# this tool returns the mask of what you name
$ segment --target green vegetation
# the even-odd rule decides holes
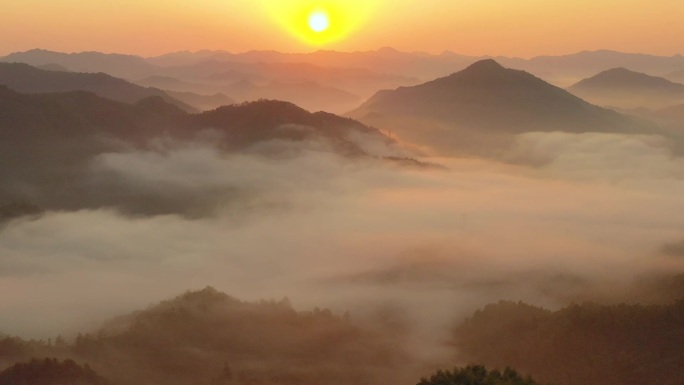
[[[538,385],[530,377],[524,378],[511,368],[507,368],[503,371],[495,370],[489,370],[482,366],[470,366],[463,368],[457,368],[452,371],[439,371],[428,379],[424,378],[417,385]]]
[[[0,385],[107,385],[108,383],[101,377],[94,372],[87,364],[82,366],[71,360],[67,360],[60,362],[56,359],[51,359],[47,358],[43,360],[38,360],[34,359],[27,363],[18,363],[0,372]]]
[[[607,384],[634,385],[652,384],[667,385],[684,385],[684,372],[681,367],[684,362],[684,300],[668,305],[617,305],[607,306],[588,303],[580,305],[575,305],[553,312],[521,303],[505,302],[489,305],[456,328],[454,341],[462,360],[497,367],[510,366],[531,374],[538,380],[552,382],[563,385],[603,385]]]

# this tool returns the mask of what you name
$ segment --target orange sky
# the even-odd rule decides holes
[[[3,4],[0,18],[0,54],[39,48],[70,52],[92,50],[138,54],[147,56],[182,50],[219,49],[231,51],[263,50],[270,49],[288,52],[312,51],[317,49],[368,50],[389,46],[406,51],[425,51],[437,53],[446,50],[467,54],[485,54],[530,57],[535,55],[572,53],[583,50],[606,49],[667,55],[684,53],[684,0],[557,0],[426,0],[420,1],[374,0],[194,0],[0,0]],[[335,34],[314,43],[299,15],[312,7],[335,8],[332,22]]]

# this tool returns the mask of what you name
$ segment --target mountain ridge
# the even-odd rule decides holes
[[[599,73],[589,78],[582,80],[568,88],[570,92],[598,104],[607,105],[623,108],[636,108],[640,107],[655,108],[662,108],[684,102],[684,84],[675,83],[667,79],[634,71],[621,67],[617,67]]]
[[[123,79],[117,78],[102,72],[96,73],[64,72],[40,69],[23,63],[0,63],[0,83],[22,93],[54,93],[76,91],[89,91],[108,99],[129,103],[135,103],[143,99],[153,96],[160,97],[168,102],[177,106],[188,112],[197,112],[197,110],[189,105],[172,97],[160,89],[144,87],[131,83]]]
[[[448,150],[449,146],[458,149],[469,145],[458,142],[472,140],[479,146],[485,145],[488,140],[506,140],[502,137],[533,131],[608,132],[634,133],[644,129],[640,124],[616,112],[593,105],[524,71],[505,68],[491,58],[473,64],[462,71],[415,86],[381,91],[347,115],[363,122],[383,129],[394,130],[408,140]],[[421,130],[427,135],[422,137]]]

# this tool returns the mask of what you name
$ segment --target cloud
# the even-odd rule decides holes
[[[530,163],[543,166],[547,169],[565,177],[591,178],[612,181],[637,178],[642,179],[660,179],[667,178],[684,179],[684,160],[675,157],[671,149],[673,144],[666,138],[655,135],[631,135],[592,133],[574,134],[561,132],[549,133],[532,132],[517,136],[514,144],[506,156],[509,160],[525,163]]]

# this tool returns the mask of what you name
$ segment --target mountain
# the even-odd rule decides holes
[[[164,91],[170,96],[202,111],[212,110],[219,107],[237,103],[233,99],[223,94],[219,93],[211,95],[203,95],[190,92],[184,92]]]
[[[29,215],[36,210],[18,211],[12,208],[33,207],[50,210],[109,207],[137,215],[181,214],[194,217],[208,214],[221,201],[220,194],[207,195],[195,190],[171,191],[151,189],[144,186],[127,184],[116,175],[93,174],[92,167],[106,154],[124,154],[138,151],[155,152],[166,143],[190,144],[200,142],[204,145],[226,153],[258,151],[262,156],[280,156],[285,152],[298,154],[306,150],[309,143],[315,144],[315,148],[336,153],[340,156],[382,158],[388,154],[376,152],[381,148],[391,148],[395,143],[376,130],[353,120],[322,112],[312,113],[286,102],[264,100],[246,104],[225,106],[200,114],[190,114],[158,97],[151,97],[132,104],[113,101],[85,91],[51,94],[22,94],[0,85],[0,163],[8,166],[0,169],[0,207],[8,206],[8,220],[23,214]],[[230,186],[229,191],[234,196],[241,186]]]
[[[214,84],[209,85],[205,83],[197,82],[191,82],[168,76],[160,76],[156,75],[137,80],[133,83],[146,87],[151,87],[173,92],[189,92],[197,94],[213,94],[221,92],[221,87],[218,87]]]
[[[401,138],[412,142],[431,147],[441,152],[457,152],[491,154],[498,152],[510,142],[514,134],[535,131],[600,132],[637,132],[643,128],[640,124],[616,112],[595,106],[584,101],[564,90],[549,84],[527,72],[505,68],[492,59],[478,62],[455,74],[416,86],[381,91],[348,115],[365,123],[398,133]]]
[[[669,80],[675,82],[680,83],[684,83],[684,69],[683,69],[669,73],[663,77]]]
[[[544,78],[566,86],[597,73],[618,67],[623,67],[631,70],[655,75],[671,72],[684,67],[684,56],[680,55],[668,56],[661,56],[632,53],[626,53],[608,50],[597,50],[595,51],[584,51],[568,55],[552,56],[538,56],[522,62],[517,63],[516,67],[533,73]]]
[[[679,105],[671,106],[657,111],[656,113],[660,116],[678,120],[681,122],[682,127],[684,127],[684,103]]]
[[[209,127],[220,130],[227,135],[224,145],[228,148],[234,150],[248,147],[262,141],[277,139],[291,140],[324,139],[340,153],[351,156],[365,155],[365,151],[356,143],[348,138],[354,134],[367,135],[389,143],[389,139],[382,135],[378,130],[351,119],[324,112],[311,113],[289,102],[262,100],[255,102],[225,106],[193,116],[194,125],[198,127]]]
[[[263,85],[271,81],[290,83],[299,83],[314,82],[324,86],[337,88],[366,97],[371,95],[378,90],[384,88],[418,84],[418,79],[360,68],[333,66],[321,66],[303,62],[291,63],[258,61],[247,63],[231,61],[207,60],[190,65],[164,68],[160,73],[169,77],[185,80],[191,82],[203,81],[211,84],[220,83],[227,84],[243,80],[254,82]]]
[[[273,100],[261,100],[254,102],[225,106],[199,114],[190,114],[158,97],[150,97],[133,104],[122,103],[99,97],[92,93],[81,91],[50,94],[22,94],[0,85],[0,137],[4,140],[46,142],[69,139],[80,140],[105,136],[139,146],[164,135],[184,139],[206,129],[220,130],[225,135],[223,141],[225,146],[239,150],[260,141],[288,138],[298,140],[314,137],[331,139],[339,142],[353,154],[365,153],[346,138],[350,133],[371,135],[381,140],[387,140],[379,131],[351,119],[324,112],[312,113],[291,103]]]
[[[382,75],[404,77],[415,80],[412,84],[443,76],[466,67],[480,60],[491,58],[495,59],[507,67],[525,70],[557,85],[568,86],[593,74],[616,67],[623,67],[653,75],[660,75],[684,69],[684,57],[677,55],[671,57],[617,52],[606,50],[586,51],[560,56],[542,56],[526,59],[511,57],[469,56],[447,51],[437,55],[420,52],[403,52],[390,48],[382,48],[378,50],[358,52],[344,52],[325,50],[308,53],[282,53],[274,51],[252,51],[241,53],[221,51],[176,52],[156,57],[142,58],[137,56],[91,52],[67,54],[41,50],[33,50],[9,55],[0,61],[23,62],[34,65],[56,63],[73,71],[88,72],[102,72],[127,79],[139,79],[155,75],[173,76],[163,72],[169,67],[192,67],[203,62],[229,62],[235,65],[293,66],[312,65],[323,68],[368,71]],[[359,88],[345,88],[338,84],[328,84],[317,78],[306,79],[346,90],[367,97]],[[402,80],[396,79],[401,82],[374,89],[391,88],[410,84],[401,84]],[[286,80],[270,78],[270,80]]]
[[[350,384],[369,385],[381,383],[396,383],[408,376],[419,378],[404,349],[402,337],[387,321],[377,320],[373,326],[354,321],[348,314],[334,314],[331,310],[315,308],[307,311],[295,310],[288,299],[245,302],[209,287],[198,291],[192,291],[111,320],[93,333],[78,335],[73,343],[62,342],[54,345],[26,342],[16,339],[0,339],[0,353],[5,361],[25,360],[25,355],[57,355],[88,364],[87,373],[92,377],[92,368],[116,385],[157,384],[176,385],[199,384],[223,385],[236,384],[276,384],[285,385]],[[72,383],[7,383],[0,382],[4,385],[66,385]],[[58,370],[40,370],[35,373],[54,373]],[[84,370],[73,370],[77,375]]]
[[[684,104],[677,105],[671,106],[665,108],[653,111],[648,110],[648,118],[658,122],[664,126],[670,128],[675,135],[677,134],[682,135],[684,126]]]
[[[493,367],[511,366],[532,375],[543,383],[549,382],[560,385],[602,385],[606,384],[639,385],[645,384],[676,385],[684,383],[684,372],[680,369],[684,354],[684,299],[677,302],[660,305],[601,305],[589,303],[574,305],[554,311],[519,303],[504,301],[489,305],[455,328],[453,344],[462,362],[476,362]]]
[[[72,72],[67,68],[58,64],[52,63],[49,64],[41,65],[35,67],[44,70],[54,71],[63,72]]]
[[[298,105],[308,110],[315,111],[327,111],[341,113],[348,110],[359,103],[360,98],[353,94],[333,87],[323,86],[313,81],[303,82],[287,82],[273,81],[261,86],[248,81],[241,81],[222,88],[225,93],[238,100],[245,101],[252,101],[262,99],[271,99],[287,101]]]
[[[340,67],[362,69],[388,74],[399,75],[426,80],[444,76],[454,71],[460,70],[480,60],[492,58],[508,67],[527,71],[556,85],[569,86],[579,80],[608,69],[621,66],[636,71],[658,75],[684,69],[684,57],[680,55],[670,56],[662,56],[628,53],[606,50],[584,51],[567,55],[553,56],[540,56],[529,59],[510,57],[474,56],[463,55],[448,51],[435,55],[422,52],[403,52],[390,48],[382,48],[378,50],[358,52],[344,52],[325,50],[308,53],[291,54],[272,51],[252,51],[238,54],[222,51],[179,52],[146,59],[151,63],[163,66],[183,66],[196,64],[208,60],[243,63],[307,63],[322,67]]]
[[[135,103],[143,99],[156,96],[189,112],[197,111],[189,105],[171,97],[162,90],[142,87],[131,83],[125,80],[113,77],[104,73],[88,73],[64,72],[39,69],[23,63],[0,63],[0,83],[5,85],[12,89],[22,93],[53,93],[75,91],[87,91],[92,92],[102,97],[127,103]]]
[[[422,53],[401,52],[391,48],[382,48],[377,50],[358,52],[347,52],[324,50],[308,53],[284,53],[273,51],[251,51],[239,54],[223,51],[200,51],[195,53],[183,52],[169,54],[147,59],[152,64],[169,67],[178,66],[192,66],[208,61],[238,63],[254,65],[260,63],[278,66],[292,66],[311,65],[322,68],[364,71],[391,76],[425,79],[443,75],[455,67],[465,67],[479,58],[451,53],[443,55],[433,55]]]
[[[158,75],[138,80],[138,84],[157,87],[167,90],[179,92],[192,92],[205,95],[221,93],[239,102],[252,101],[260,99],[273,99],[291,102],[309,110],[321,110],[338,113],[345,112],[360,102],[361,98],[357,95],[344,89],[352,89],[369,92],[369,88],[375,91],[382,85],[391,84],[405,84],[404,78],[380,75],[363,71],[357,71],[345,69],[328,69],[305,64],[261,63],[250,64],[214,61],[210,60],[188,66],[170,67],[161,70]],[[338,85],[346,88],[338,88]]]
[[[613,68],[581,81],[568,88],[571,93],[597,104],[625,108],[636,108],[640,107],[655,108],[661,108],[679,103],[684,103],[684,84],[675,83],[663,78],[652,76],[622,68]]]
[[[137,79],[152,75],[156,71],[156,67],[142,58],[137,56],[117,54],[107,54],[96,52],[66,53],[62,53],[39,49],[35,49],[30,51],[13,53],[4,57],[0,57],[0,62],[13,62],[24,63],[36,66],[56,64],[75,72],[89,72],[93,73],[102,72],[118,77],[126,79]]]

